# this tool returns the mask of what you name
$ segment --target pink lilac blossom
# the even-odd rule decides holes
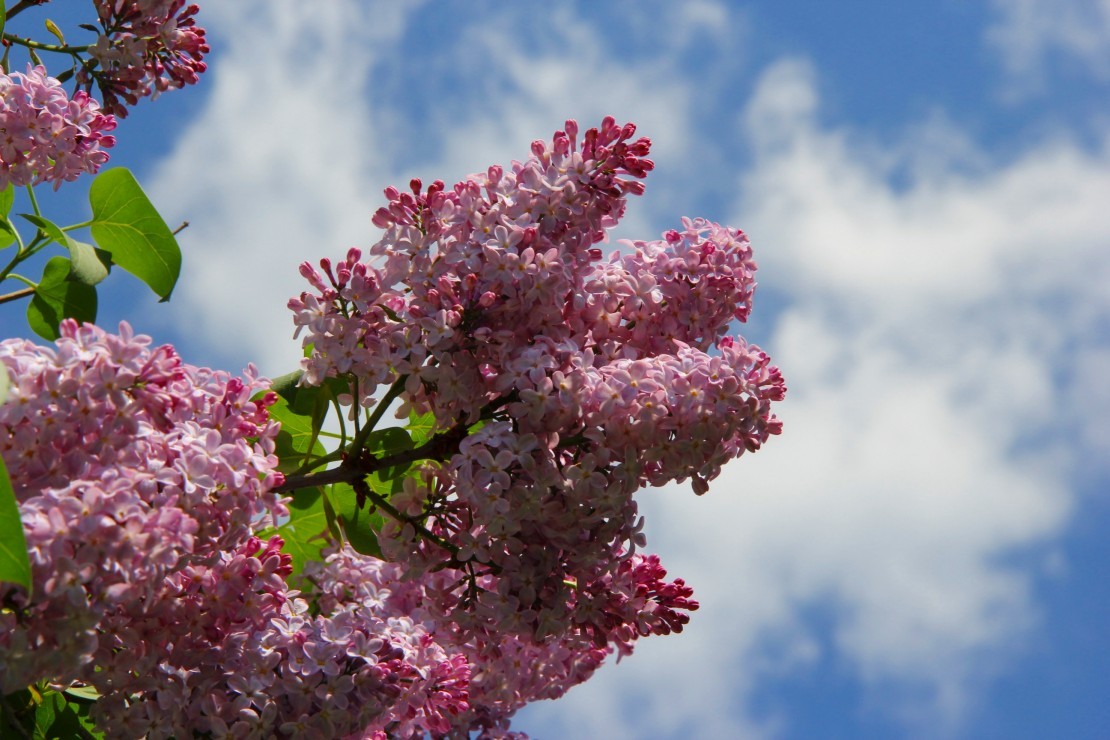
[[[72,181],[84,173],[95,173],[110,158],[105,150],[115,145],[115,138],[107,133],[116,128],[116,118],[101,112],[99,104],[83,91],[78,91],[70,98],[56,79],[49,77],[42,66],[29,66],[26,73],[0,74],[0,190],[10,185],[23,186],[51,182],[56,190],[63,181]]]
[[[280,552],[282,541],[276,536],[264,544],[254,537],[233,553],[223,553],[216,564],[192,566],[173,576],[171,594],[142,616],[118,615],[112,625],[120,653],[110,666],[87,679],[102,689],[111,688],[92,710],[99,728],[121,736],[167,738],[206,732],[216,737],[341,737],[378,739],[465,736],[477,731],[485,738],[525,738],[509,729],[511,714],[530,701],[557,697],[589,677],[610,651],[573,634],[539,645],[491,630],[467,637],[429,612],[429,593],[443,589],[451,575],[440,573],[417,579],[406,578],[402,568],[343,548],[305,569],[306,594],[286,589],[291,559]],[[643,572],[628,591],[629,598],[644,598],[659,587],[657,563],[630,561],[626,569]],[[121,650],[125,646],[150,646],[150,650]]]
[[[693,603],[660,586],[646,602],[631,597],[640,573],[623,570],[644,542],[633,494],[639,487],[689,479],[701,494],[727,461],[759,447],[782,427],[770,408],[786,394],[782,376],[760,349],[726,333],[731,321],[747,319],[755,286],[750,244],[742,232],[701,219],[688,219],[657,242],[631,242],[632,253],[604,256],[598,245],[623,214],[627,195],[643,192],[642,178],[652,169],[649,140],[608,118],[580,138],[572,120],[549,143],[534,142],[531,157],[506,169],[496,165],[449,188],[438,180],[426,189],[415,179],[406,193],[391,187],[373,221],[385,234],[369,249],[373,262],[352,248],[344,260],[300,267],[312,288],[290,302],[298,334],[311,349],[302,382],[312,386],[334,376],[357,380],[357,403],[371,407],[385,386],[403,383],[401,415],[433,413],[439,432],[472,428],[452,454],[427,463],[392,501],[409,519],[387,520],[381,533],[382,552],[414,578],[443,566],[444,546],[419,533],[416,523],[453,547],[462,567],[453,586],[432,592],[442,623],[453,622],[467,635],[480,634],[487,625],[538,645],[571,633],[630,650],[628,636],[678,631]]]
[[[285,514],[284,504],[272,489],[281,479],[272,450],[278,427],[266,414],[271,397],[252,402],[251,396],[268,385],[250,369],[244,378],[185,364],[170,346],[152,347],[148,337],[134,335],[125,323],[116,336],[96,327],[65,320],[55,348],[39,347],[25,340],[0,341],[0,369],[11,376],[10,396],[0,408],[0,449],[19,503],[34,579],[33,598],[8,586],[2,599],[15,609],[0,613],[0,690],[7,692],[44,678],[63,680],[90,676],[96,663],[110,676],[124,632],[108,627],[118,619],[138,619],[167,598],[173,579],[189,568],[208,563],[245,543],[258,523]],[[136,657],[144,653],[136,643],[127,647]]]
[[[19,503],[33,568],[34,596],[12,585],[0,592],[0,691],[7,693],[38,681],[87,683],[102,695],[91,711],[98,728],[112,736],[166,738],[208,733],[216,737],[423,737],[487,728],[486,737],[509,737],[508,716],[525,701],[551,696],[588,677],[605,653],[592,645],[536,647],[491,634],[477,648],[458,643],[453,632],[436,633],[420,608],[423,589],[443,589],[444,573],[420,583],[401,581],[401,568],[345,550],[308,567],[308,601],[288,585],[292,561],[278,536],[264,542],[251,533],[285,513],[272,489],[280,480],[272,450],[278,428],[265,411],[274,398],[252,371],[243,379],[185,364],[170,346],[154,347],[123,323],[117,336],[67,319],[53,350],[21,339],[0,342],[0,368],[12,381],[10,396],[0,408],[0,449]],[[527,683],[521,667],[549,663]],[[509,684],[503,678],[510,666],[517,666]]]
[[[523,734],[509,731],[511,716],[521,707],[533,701],[558,698],[570,688],[588,679],[611,651],[573,633],[540,644],[500,632],[492,623],[479,632],[461,630],[437,611],[435,594],[448,588],[457,575],[447,570],[410,579],[400,564],[387,563],[343,548],[330,556],[324,564],[312,564],[306,571],[314,585],[313,594],[320,610],[334,612],[353,608],[360,615],[377,614],[391,624],[402,624],[422,635],[423,640],[448,654],[460,667],[465,664],[465,700],[460,700],[463,671],[458,672],[453,692],[436,682],[411,683],[409,692],[367,727],[364,736],[379,737],[469,736],[461,733],[480,732],[482,738],[525,738]]]
[[[205,30],[197,25],[195,16],[199,9],[197,5],[181,0],[95,0],[96,7],[103,32],[88,52],[97,66],[91,69],[83,67],[78,76],[79,82],[89,86],[94,79],[101,91],[105,107],[120,117],[127,116],[127,106],[133,106],[142,98],[196,83],[206,68],[203,58],[209,51]]]
[[[282,539],[273,536],[266,544],[253,537],[235,551],[221,554],[216,564],[191,566],[167,579],[170,595],[138,619],[123,613],[113,625],[118,647],[142,645],[152,649],[112,662],[110,677],[95,673],[89,681],[112,688],[92,710],[98,726],[113,735],[156,738],[186,737],[205,732],[214,737],[406,737],[443,736],[467,716],[471,667],[461,652],[448,653],[421,624],[385,605],[387,579],[377,578],[374,565],[357,570],[316,563],[310,574],[329,593],[312,592],[316,608],[286,585],[291,570],[290,557],[281,553]]]

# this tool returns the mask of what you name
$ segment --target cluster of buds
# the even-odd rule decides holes
[[[197,5],[180,0],[94,0],[102,30],[97,41],[88,51],[96,66],[87,65],[79,72],[78,81],[88,85],[95,81],[102,95],[105,107],[116,115],[126,117],[128,106],[134,106],[142,98],[196,83],[206,68],[204,57],[209,51],[205,30],[196,24]]]

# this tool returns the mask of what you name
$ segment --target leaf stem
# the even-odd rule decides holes
[[[37,50],[75,55],[89,51],[92,45],[72,46],[42,43],[28,38],[21,37],[5,32],[2,37],[4,41],[31,49]],[[8,17],[11,17],[10,11]]]
[[[41,219],[42,215],[34,193],[34,188],[30,185],[25,186],[34,214]]]
[[[363,427],[356,430],[356,435],[347,451],[348,455],[345,465],[350,465],[357,461],[369,437],[389,406],[402,392],[408,376],[403,374],[396,380],[376,407],[373,414]],[[358,405],[359,400],[355,398],[353,402]]]

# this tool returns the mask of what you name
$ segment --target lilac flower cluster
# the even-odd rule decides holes
[[[83,173],[95,173],[109,159],[106,150],[115,144],[114,137],[106,133],[116,128],[116,118],[101,112],[99,104],[83,91],[78,91],[70,98],[56,79],[49,77],[42,66],[29,67],[26,73],[0,74],[0,190],[10,184],[21,186],[51,182],[56,190],[63,181],[72,181]]]
[[[161,643],[128,642],[129,625],[151,618],[176,587],[172,580],[190,567],[208,563],[245,543],[258,523],[286,510],[272,488],[280,480],[272,447],[278,430],[261,403],[250,398],[266,384],[249,373],[245,379],[185,364],[168,345],[151,349],[149,337],[135,336],[124,323],[118,336],[66,319],[54,350],[16,339],[0,342],[0,370],[11,376],[10,397],[0,408],[0,452],[16,491],[31,561],[34,584],[33,597],[9,585],[1,596],[10,609],[0,614],[0,691],[7,692],[44,678],[65,680],[96,675],[98,681],[116,681],[121,647],[136,657],[160,650],[171,637],[161,637]]]
[[[127,115],[127,106],[133,106],[141,98],[196,83],[207,67],[203,59],[209,50],[205,30],[197,25],[195,16],[199,9],[196,4],[187,4],[185,0],[94,0],[103,32],[88,52],[99,67],[95,69],[82,68],[78,80],[88,85],[94,78],[101,91],[106,108],[122,118]]]
[[[642,178],[652,169],[648,140],[609,118],[579,139],[577,123],[569,121],[550,143],[534,142],[530,159],[470,177],[452,187],[411,182],[411,194],[390,188],[373,221],[386,234],[369,250],[378,262],[366,262],[356,248],[341,262],[300,268],[313,289],[290,301],[298,332],[312,349],[302,382],[315,385],[332,376],[357,380],[356,403],[368,408],[383,387],[403,382],[401,413],[433,413],[440,433],[466,435],[450,454],[428,464],[390,501],[405,517],[387,520],[381,539],[384,554],[416,575],[443,567],[444,543],[453,548],[455,585],[432,593],[443,623],[452,622],[467,634],[481,634],[488,626],[539,644],[574,633],[627,651],[633,637],[679,630],[692,603],[682,583],[645,587],[631,553],[644,542],[632,493],[640,487],[690,479],[699,494],[727,460],[759,447],[782,427],[769,408],[786,393],[782,376],[760,349],[726,333],[730,321],[747,319],[755,285],[750,246],[744,233],[697,218],[653,242],[632,242],[632,253],[605,258],[597,245],[624,212],[626,195],[643,192]]]
[[[464,732],[482,731],[482,737],[525,737],[509,731],[509,720],[516,710],[532,701],[557,698],[571,687],[587,680],[611,651],[570,632],[541,644],[501,632],[492,624],[477,632],[460,629],[437,612],[435,594],[451,587],[453,576],[448,570],[427,574],[419,578],[406,577],[404,566],[360,555],[346,548],[330,556],[324,565],[314,564],[307,571],[315,585],[313,596],[322,610],[334,612],[357,606],[356,613],[381,615],[395,630],[399,625],[421,636],[422,641],[448,654],[458,667],[468,666],[466,674],[459,670],[450,691],[435,681],[409,683],[408,695],[399,696],[395,704],[367,727],[365,733],[379,732],[381,737],[465,736]],[[436,675],[425,667],[423,673],[427,678]]]
[[[99,728],[112,736],[167,738],[206,732],[216,736],[422,736],[494,721],[469,705],[472,660],[453,643],[440,643],[425,624],[414,620],[409,598],[418,585],[400,585],[398,568],[346,551],[310,568],[313,606],[287,585],[292,563],[277,536],[264,543],[251,533],[287,513],[272,489],[281,480],[272,451],[278,428],[265,411],[274,398],[252,372],[242,379],[184,364],[170,346],[151,348],[149,337],[134,336],[124,323],[118,336],[66,319],[54,350],[22,340],[0,341],[0,368],[11,380],[10,396],[0,407],[0,451],[16,492],[33,570],[33,596],[13,585],[0,589],[0,690],[5,694],[40,680],[87,683],[102,695],[91,711]],[[410,596],[390,599],[390,587]]]
[[[462,653],[448,654],[418,622],[385,608],[388,579],[380,576],[380,568],[348,569],[341,558],[311,569],[315,580],[329,592],[313,608],[285,583],[291,569],[289,556],[281,553],[282,539],[274,537],[266,544],[253,537],[232,553],[222,553],[216,564],[191,566],[170,578],[171,594],[141,620],[119,619],[116,647],[147,645],[155,649],[113,661],[110,683],[99,673],[88,680],[112,688],[92,710],[99,727],[121,736],[163,738],[209,733],[214,737],[417,737],[446,734],[466,712],[471,669]]]

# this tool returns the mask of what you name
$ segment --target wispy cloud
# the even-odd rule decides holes
[[[987,41],[1000,56],[1011,77],[1011,93],[1026,94],[1037,90],[1047,82],[1046,66],[1054,58],[1062,58],[1071,64],[1079,63],[1097,79],[1110,80],[1110,3],[1105,0],[991,0],[996,20],[986,31]]]

